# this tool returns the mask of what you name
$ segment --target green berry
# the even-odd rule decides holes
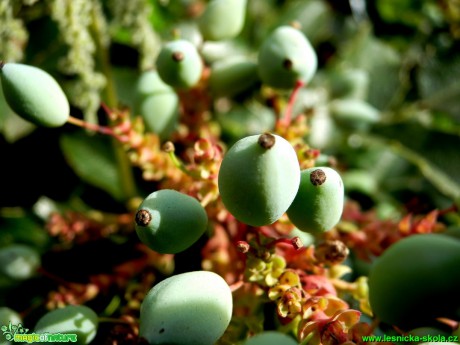
[[[0,273],[9,278],[16,280],[24,280],[33,276],[41,264],[41,259],[39,253],[32,247],[21,244],[12,244],[0,249]]]
[[[140,311],[140,336],[145,338],[151,344],[211,345],[215,344],[217,340],[221,337],[228,326],[232,315],[233,306],[231,290],[223,278],[215,273],[206,271],[194,271],[180,274],[167,278],[153,287],[146,296],[142,303]]]
[[[166,43],[162,48],[156,62],[156,68],[161,79],[167,84],[174,88],[181,89],[187,89],[196,85],[199,81],[201,77],[203,68],[203,62],[197,50],[193,44],[186,40],[174,40]]]
[[[183,251],[188,248],[200,238],[206,230],[208,218],[205,210],[197,200],[192,197],[174,190],[165,189],[154,192],[145,198],[138,208],[135,219],[135,229],[141,241],[152,249],[160,253],[165,253],[174,254]]]
[[[77,334],[77,340],[76,344],[88,344],[95,338],[98,326],[98,315],[90,308],[83,305],[68,305],[68,306],[48,312],[39,319],[35,327],[34,332],[43,334],[46,333],[58,333]]]
[[[293,88],[298,81],[305,83],[309,82],[313,77],[317,68],[317,57],[315,52],[309,41],[300,30],[290,26],[281,26],[274,30],[263,42],[260,48],[258,58],[258,69],[259,75],[262,81],[269,86],[276,88],[285,89]]]
[[[22,322],[22,319],[20,315],[15,311],[7,307],[0,307],[0,326],[7,325],[8,325],[10,321],[13,325],[17,325]]]
[[[450,226],[442,233],[445,235],[450,236],[459,240],[460,240],[460,226]]]
[[[294,198],[298,189],[300,180],[300,169],[296,153],[290,143],[280,136],[268,133],[258,135],[248,136],[236,142],[225,155],[220,168],[218,179],[219,190],[224,204],[228,210],[235,218],[248,225],[259,226],[271,224],[280,218],[290,205]]]
[[[367,129],[367,128],[380,120],[380,112],[370,104],[360,99],[336,99],[329,104],[330,113],[340,126],[349,127],[353,129]]]
[[[236,104],[227,112],[217,114],[216,118],[225,136],[229,136],[229,141],[235,142],[243,137],[253,135],[267,131],[273,128],[276,120],[276,116],[273,110],[255,101],[250,101],[243,104]]]
[[[141,74],[136,84],[136,96],[134,108],[134,114],[142,116],[147,130],[159,135],[162,140],[167,139],[177,127],[179,116],[179,99],[173,88],[163,82],[159,76],[157,70],[150,70]]]
[[[265,331],[255,335],[244,342],[243,345],[294,345],[299,344],[293,338],[283,333],[276,331]]]
[[[244,59],[228,59],[217,63],[212,66],[209,84],[210,89],[215,96],[226,96],[231,97],[249,89],[256,84],[258,80],[257,67],[257,63]]]
[[[343,209],[344,199],[344,188],[341,177],[334,169],[327,167],[314,167],[302,171],[300,185],[296,197],[286,212],[291,222],[298,228],[303,231],[314,233],[324,232],[329,230],[337,224],[341,217]]]
[[[460,277],[458,270],[460,259],[460,242],[449,236],[438,234],[420,234],[410,236],[399,241],[392,245],[379,257],[374,261],[369,276],[369,301],[375,316],[385,323],[396,326],[404,330],[432,325],[439,316],[458,320],[460,301]]]
[[[68,119],[70,111],[70,107],[67,98],[65,94],[55,79],[45,71],[36,67],[17,63],[0,63],[0,72],[4,96],[8,104],[15,113],[27,120],[39,126],[52,127],[59,127],[66,123]]]
[[[359,99],[363,100],[367,98],[369,86],[369,73],[363,69],[353,69],[350,68],[346,69],[340,69],[332,70],[328,75],[329,82],[327,86],[331,93],[332,98],[338,98]]]
[[[244,25],[246,10],[247,0],[211,0],[207,5],[204,11],[197,21],[202,35],[205,40],[216,41],[234,38],[242,31]]]

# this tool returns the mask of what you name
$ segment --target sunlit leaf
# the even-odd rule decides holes
[[[111,149],[110,138],[97,135],[92,136],[82,132],[77,132],[72,134],[66,134],[61,137],[60,143],[66,159],[68,163],[82,180],[105,191],[118,200],[122,200],[123,196],[121,176]]]

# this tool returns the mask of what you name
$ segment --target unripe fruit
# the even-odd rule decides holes
[[[339,124],[345,127],[350,127],[354,129],[367,129],[367,128],[380,120],[380,114],[378,110],[368,103],[359,99],[336,99],[329,104],[329,109],[332,116]]]
[[[204,11],[198,20],[199,28],[204,39],[205,40],[217,41],[236,37],[242,30],[244,25],[247,0],[212,0],[207,5]]]
[[[196,271],[179,274],[165,279],[152,288],[143,301],[140,310],[140,336],[146,338],[150,344],[213,345],[223,334],[230,322],[233,307],[231,290],[223,278],[213,272],[203,271]]]
[[[369,73],[363,69],[346,69],[344,70],[334,70],[330,73],[328,77],[329,81],[328,87],[331,91],[332,95],[332,98],[336,98],[359,99],[363,100],[367,98],[368,91],[369,87]]]
[[[199,81],[201,77],[203,68],[203,62],[198,52],[195,47],[191,42],[184,40],[175,40],[165,44],[162,48],[156,62],[156,68],[161,79],[167,84],[174,88],[183,89],[187,89],[196,85]]]
[[[34,330],[35,333],[58,333],[77,334],[77,340],[76,344],[88,344],[93,340],[96,335],[98,324],[98,315],[90,308],[83,305],[69,305],[63,308],[53,310],[47,313],[40,318],[37,323]]]
[[[24,280],[30,278],[36,273],[37,269],[41,264],[40,254],[32,247],[21,244],[12,244],[0,249],[0,273],[14,280]]]
[[[212,66],[209,82],[209,87],[213,94],[219,96],[228,96],[230,97],[249,89],[256,84],[258,80],[257,65],[256,63],[248,60],[238,59],[239,60],[232,59],[220,62],[219,62]]]
[[[458,240],[460,240],[460,226],[452,226],[448,228],[442,233],[442,234],[453,237],[454,238]]]
[[[423,338],[424,336],[427,340],[429,335],[431,338],[435,336],[443,336],[447,339],[450,335],[450,333],[440,329],[432,327],[420,327],[411,330],[407,333],[414,336],[418,336],[423,342]]]
[[[229,137],[229,141],[234,142],[244,137],[261,133],[271,130],[275,126],[276,116],[273,110],[255,101],[251,101],[243,104],[236,104],[227,112],[217,114],[217,120],[222,129],[223,134]]]
[[[396,326],[404,330],[416,327],[426,326],[434,323],[436,318],[443,317],[458,319],[460,302],[460,277],[458,270],[460,259],[460,242],[448,236],[439,234],[421,234],[407,237],[390,246],[382,255],[375,260],[369,275],[369,301],[374,314],[383,322]]]
[[[20,315],[15,311],[7,307],[0,307],[0,324],[1,326],[5,325],[7,326],[11,321],[12,325],[17,325],[22,322],[22,319]]]
[[[205,210],[197,200],[192,197],[174,190],[165,189],[154,192],[145,198],[137,210],[135,221],[135,229],[141,241],[152,249],[160,253],[165,253],[174,254],[182,251],[188,248],[200,238],[206,230],[208,217]]]
[[[59,127],[66,123],[69,117],[70,107],[67,98],[65,94],[55,79],[45,71],[36,67],[17,63],[7,63],[3,65],[0,61],[0,71],[3,91],[6,101],[13,111],[25,119],[39,126],[52,127]]]
[[[177,125],[179,117],[179,99],[175,91],[168,85],[163,82],[155,69],[142,73],[136,84],[136,96],[134,108],[134,113],[142,116],[147,130],[159,135],[160,139],[164,140],[168,138],[175,129]]]
[[[317,57],[313,48],[308,40],[300,30],[290,26],[281,26],[274,30],[263,42],[260,48],[258,58],[258,69],[261,80],[266,84],[275,88],[286,89],[293,88],[299,80],[304,83],[309,82],[313,77],[317,68]]]
[[[303,231],[315,233],[324,232],[329,230],[335,226],[339,221],[343,212],[344,196],[344,188],[342,180],[340,176],[334,169],[327,167],[314,167],[302,171],[300,186],[296,196],[294,200],[287,211],[287,214],[291,222],[298,228]]]
[[[268,133],[260,135],[247,136],[235,143],[225,155],[220,168],[218,179],[219,190],[223,202],[227,209],[235,218],[248,225],[259,226],[271,224],[280,218],[290,205],[295,196],[299,186],[300,178],[300,169],[296,153],[290,143],[280,136]]]
[[[255,335],[244,342],[243,345],[294,345],[298,344],[293,338],[283,333],[276,331],[266,331]]]

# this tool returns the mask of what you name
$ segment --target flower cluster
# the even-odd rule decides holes
[[[438,219],[440,211],[434,210],[424,215],[419,215],[415,216],[409,213],[401,219],[396,221],[392,220],[383,220],[377,219],[374,211],[363,212],[355,202],[347,202],[345,207],[341,223],[337,227],[336,231],[328,232],[327,237],[331,239],[339,239],[345,243],[360,259],[368,261],[373,257],[381,255],[385,249],[394,243],[405,237],[416,234],[429,233],[434,233],[442,231],[445,227]]]
[[[60,60],[59,65],[61,70],[66,74],[72,76],[77,76],[76,80],[72,81],[68,84],[72,101],[72,103],[81,108],[85,116],[85,120],[90,123],[97,123],[96,113],[100,106],[101,100],[101,92],[106,85],[107,81],[105,75],[96,70],[95,55],[98,48],[101,51],[107,48],[108,41],[105,19],[103,13],[101,4],[96,1],[92,1],[88,2],[83,0],[69,1],[55,1],[50,1],[50,10],[52,18],[57,22],[63,40],[69,49],[66,56]]]

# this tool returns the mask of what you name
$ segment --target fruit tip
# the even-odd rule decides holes
[[[270,133],[266,132],[268,133],[261,134],[258,139],[258,143],[261,147],[265,149],[269,149],[273,147],[276,141],[276,139],[274,135]]]
[[[317,169],[312,172],[311,173],[310,177],[310,181],[315,187],[318,186],[322,185],[326,180],[326,175],[324,171],[320,169]]]
[[[172,53],[172,57],[173,61],[178,62],[182,61],[184,58],[184,54],[182,52],[178,51]]]
[[[164,143],[162,147],[163,151],[167,153],[170,153],[175,151],[175,147],[173,143],[170,141],[168,141]]]
[[[135,221],[138,226],[147,226],[150,222],[152,218],[152,216],[150,212],[144,209],[142,209],[137,212],[135,217]]]

